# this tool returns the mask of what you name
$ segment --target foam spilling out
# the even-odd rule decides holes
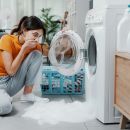
[[[63,100],[59,101],[54,101],[47,103],[37,102],[33,105],[25,110],[26,111],[22,117],[29,118],[37,120],[39,124],[49,123],[50,124],[56,124],[62,122],[68,122],[73,123],[84,122],[88,120],[91,120],[95,118],[94,106],[90,103],[85,102],[85,103],[77,101],[71,103],[67,103]]]

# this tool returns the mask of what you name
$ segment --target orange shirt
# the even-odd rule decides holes
[[[6,51],[10,53],[12,55],[13,59],[15,59],[19,52],[22,46],[19,42],[18,40],[18,36],[14,35],[4,35],[0,40],[0,76],[3,76],[8,75],[5,69],[1,53],[3,52],[1,51]],[[41,48],[40,44],[37,44],[36,48],[35,48],[28,50],[25,56],[25,57],[33,50],[41,50]]]

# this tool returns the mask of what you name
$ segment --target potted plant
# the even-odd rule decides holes
[[[46,28],[46,36],[44,40],[44,41],[48,43],[49,46],[50,44],[52,39],[55,34],[61,29],[61,25],[59,21],[59,19],[60,17],[56,15],[52,15],[50,14],[51,10],[51,8],[48,8],[44,9],[44,8],[40,11],[42,12],[41,17],[40,17],[44,24],[45,30]]]
[[[59,19],[60,21],[60,17],[56,15],[52,15],[51,12],[51,8],[48,8],[44,9],[44,8],[40,11],[42,12],[40,18],[42,20],[44,24],[44,26],[46,30],[46,35],[44,39],[43,38],[43,42],[44,42],[49,45],[51,44],[51,41],[54,35],[61,29],[61,25]],[[47,56],[47,64],[50,65],[50,62]],[[46,65],[46,62],[45,63]]]

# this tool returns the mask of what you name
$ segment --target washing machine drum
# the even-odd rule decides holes
[[[53,38],[51,44],[49,52],[49,59],[51,63],[57,70],[58,71],[62,74],[68,76],[74,75],[75,74],[83,67],[84,63],[83,52],[84,46],[82,41],[78,34],[71,30],[70,30],[63,32],[61,31],[56,34]]]

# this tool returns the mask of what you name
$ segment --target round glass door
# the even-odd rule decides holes
[[[97,65],[97,50],[96,41],[94,35],[91,35],[88,42],[88,58],[89,72],[92,76],[93,75],[96,73]]]
[[[51,45],[51,47],[49,51],[49,58],[51,63],[61,74],[69,76],[72,75],[76,74],[83,66],[84,62],[83,54],[81,50],[85,49],[84,48],[83,43],[79,35],[74,32],[70,30],[63,32],[61,31],[56,34],[52,40]]]

